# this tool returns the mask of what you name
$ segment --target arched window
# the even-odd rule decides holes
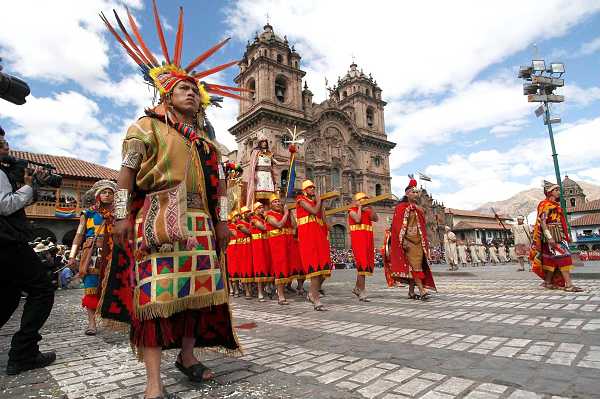
[[[283,103],[286,101],[287,83],[286,79],[284,76],[280,75],[276,77],[275,84],[275,96],[278,102]]]
[[[374,123],[374,111],[372,107],[368,107],[366,111],[366,114],[367,124],[369,127],[373,127]]]
[[[376,184],[375,187],[375,195],[378,196],[382,194],[382,188],[381,184]]]
[[[571,207],[575,207],[576,205],[576,199],[574,198],[570,198],[570,203]]]
[[[337,225],[332,226],[330,237],[331,245],[333,248],[340,249],[344,249],[346,245],[345,240],[346,242],[346,230],[344,226],[339,224],[335,224]]]
[[[283,62],[283,58],[281,54],[277,54],[276,59],[278,63],[282,63]]]
[[[332,189],[338,189],[340,186],[340,170],[337,168],[333,168],[331,171],[331,179]]]
[[[254,79],[252,77],[247,83],[247,89],[251,90],[253,92],[248,93],[250,98],[252,102],[254,102],[256,98],[256,84]]]

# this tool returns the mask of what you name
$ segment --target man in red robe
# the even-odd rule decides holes
[[[327,228],[326,224],[324,220],[323,203],[317,194],[314,184],[309,180],[305,180],[302,184],[303,194],[299,195],[296,200],[297,204],[296,212],[297,212],[298,236],[303,272],[306,278],[310,278],[311,280],[308,298],[314,305],[314,309],[318,311],[324,310],[323,306],[320,302],[320,291],[323,280],[331,275],[331,268],[330,247]]]
[[[429,265],[429,243],[427,237],[425,218],[424,212],[417,202],[421,191],[416,187],[417,183],[412,177],[406,189],[404,197],[396,207],[391,226],[391,275],[394,280],[404,281],[409,284],[409,298],[426,300],[429,296],[427,288],[436,290],[432,274]],[[419,295],[414,294],[415,284],[419,289]]]
[[[352,291],[361,301],[368,302],[365,284],[366,276],[371,276],[373,273],[375,260],[374,253],[375,252],[372,222],[378,222],[378,216],[370,206],[361,206],[361,201],[369,198],[364,192],[355,193],[353,206],[349,210],[348,220],[350,231],[352,249],[354,257],[357,274],[355,287]]]

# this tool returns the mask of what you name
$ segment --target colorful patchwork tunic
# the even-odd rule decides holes
[[[540,201],[537,210],[537,216],[533,234],[533,242],[531,246],[529,257],[532,265],[532,271],[541,278],[545,279],[545,273],[552,273],[552,281],[555,286],[565,287],[565,282],[560,270],[565,270],[570,271],[573,267],[572,257],[568,247],[569,236],[566,221],[563,210],[559,203],[548,199]],[[554,245],[549,243],[542,230],[542,222],[544,221],[554,241]]]
[[[227,351],[236,351],[239,347],[233,328],[227,293],[225,269],[219,256],[225,256],[216,245],[214,223],[217,219],[216,209],[220,156],[216,148],[204,135],[178,123],[165,124],[165,117],[147,110],[147,116],[141,118],[129,128],[123,146],[123,165],[136,170],[135,197],[130,217],[135,233],[135,243],[124,248],[115,245],[106,291],[101,305],[103,317],[112,320],[131,323],[130,342],[141,358],[143,347],[181,348],[183,337],[194,337],[196,347],[214,347]],[[141,227],[144,217],[152,221],[151,228],[159,228],[160,224],[173,222],[159,219],[159,215],[151,214],[153,207],[143,206],[144,194],[174,187],[183,181],[185,176],[187,192],[187,207],[184,215],[189,235],[195,239],[191,248],[189,242],[173,242],[171,248],[146,248],[143,244],[145,231]],[[134,166],[124,160],[139,158],[139,162]],[[190,168],[186,170],[191,155]]]

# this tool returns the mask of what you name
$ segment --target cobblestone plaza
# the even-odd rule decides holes
[[[438,291],[428,303],[406,299],[406,288],[386,289],[381,269],[368,281],[371,303],[359,303],[351,293],[354,277],[354,270],[339,270],[325,283],[327,312],[315,312],[305,300],[292,297],[291,306],[278,306],[276,301],[261,303],[235,298],[233,308],[237,332],[245,350],[242,358],[227,358],[218,353],[207,352],[204,358],[217,375],[215,382],[199,385],[191,384],[174,367],[175,350],[165,354],[163,370],[168,392],[179,392],[183,398],[359,398],[396,399],[409,397],[490,399],[503,398],[599,398],[600,354],[600,281],[594,271],[599,266],[589,264],[575,271],[576,284],[585,290],[581,293],[542,290],[533,273],[515,273],[516,265],[461,269],[457,274],[442,273],[444,265],[435,267]],[[80,290],[58,291],[53,312],[43,331],[42,350],[55,349],[58,356],[56,363],[47,368],[10,377],[0,374],[0,398],[141,398],[145,385],[144,366],[133,358],[126,335],[101,329],[96,337],[84,336],[85,315],[80,307]],[[10,337],[17,327],[19,312],[0,332],[0,367],[5,368]]]

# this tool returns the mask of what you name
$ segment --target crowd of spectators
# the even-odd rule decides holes
[[[29,243],[42,262],[51,278],[52,281],[56,288],[77,288],[80,284],[74,279],[75,273],[67,266],[69,254],[66,245],[57,245],[51,237],[44,239],[39,237]]]
[[[351,249],[343,249],[331,248],[330,251],[332,263],[334,264],[337,269],[342,269],[355,268],[354,257]],[[374,252],[375,256],[375,267],[383,267],[383,260],[380,251],[376,249]]]
[[[55,191],[48,191],[40,190],[38,197],[38,202],[44,202],[48,203],[55,204],[57,200],[56,193]],[[59,204],[64,205],[73,205],[76,203],[76,199],[73,195],[67,194],[61,194],[59,198],[58,197]]]

